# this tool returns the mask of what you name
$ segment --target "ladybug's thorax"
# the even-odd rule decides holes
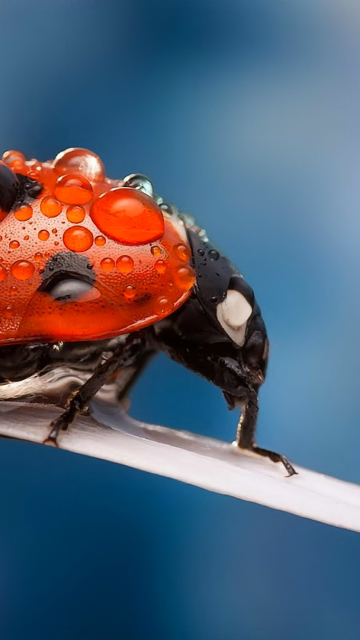
[[[70,149],[61,153],[51,162],[27,161],[21,152],[6,152],[2,157],[4,196],[0,201],[0,344],[13,343],[95,340],[109,338],[143,328],[166,317],[179,307],[189,297],[196,276],[190,265],[190,249],[187,241],[167,213],[162,210],[155,198],[125,180],[112,180],[106,177],[104,166],[97,155],[84,149]],[[2,188],[0,171],[0,195]]]

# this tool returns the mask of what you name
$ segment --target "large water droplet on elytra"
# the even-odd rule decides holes
[[[67,204],[80,205],[88,203],[93,198],[93,191],[92,186],[88,179],[81,175],[68,174],[60,177],[57,181],[54,190],[55,197]]]
[[[54,161],[54,169],[59,173],[79,172],[90,180],[98,182],[105,180],[105,168],[100,158],[94,153],[86,149],[80,148],[69,148],[57,155]]]
[[[13,264],[11,268],[11,272],[14,277],[19,280],[27,280],[33,275],[34,271],[34,265],[28,261],[23,260],[19,260]]]
[[[91,232],[87,228],[80,226],[75,226],[67,229],[64,233],[63,237],[63,241],[66,247],[70,250],[76,252],[82,252],[88,250],[92,246],[93,242],[93,236]]]
[[[134,268],[134,262],[133,260],[130,256],[124,255],[120,257],[119,257],[116,263],[117,270],[121,273],[126,275],[132,272]]]
[[[50,218],[57,217],[61,213],[62,209],[62,205],[57,199],[50,196],[45,196],[42,200],[40,204],[40,210],[46,217]]]

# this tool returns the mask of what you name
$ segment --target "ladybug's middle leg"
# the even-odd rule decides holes
[[[66,410],[50,424],[51,429],[49,434],[44,443],[57,445],[57,438],[61,430],[66,430],[73,421],[78,413],[84,410],[88,403],[106,382],[110,376],[114,374],[117,370],[133,365],[145,352],[147,343],[145,334],[140,332],[130,334],[124,343],[115,350],[111,357],[104,362],[97,366],[90,378],[77,391],[72,397]]]

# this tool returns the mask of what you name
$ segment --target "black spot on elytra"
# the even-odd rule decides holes
[[[17,175],[9,169],[3,162],[0,166],[0,208],[5,212],[9,212],[12,207],[16,201],[19,189],[19,180]]]
[[[43,284],[39,290],[45,290],[50,286],[52,286],[64,279],[72,278],[92,285],[96,278],[92,265],[86,256],[77,254],[72,252],[59,252],[53,256],[48,260],[42,274]]]
[[[12,210],[15,211],[21,206],[25,204],[31,204],[35,198],[39,196],[43,189],[43,185],[36,180],[30,178],[21,174],[14,174],[16,177],[18,182],[18,186],[15,200],[12,206]]]

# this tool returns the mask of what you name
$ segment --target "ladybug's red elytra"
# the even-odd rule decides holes
[[[254,440],[258,409],[258,390],[265,379],[268,356],[268,340],[265,325],[252,290],[231,262],[211,245],[204,232],[190,216],[183,214],[154,193],[150,180],[141,174],[133,174],[121,180],[108,179],[99,156],[85,149],[74,148],[63,151],[52,161],[27,160],[21,152],[13,151],[4,152],[0,165],[0,395],[4,385],[65,365],[88,371],[89,378],[69,401],[68,408],[52,425],[47,442],[56,443],[60,430],[65,429],[114,373],[127,380],[118,390],[124,397],[151,355],[160,351],[212,382],[221,389],[230,408],[238,407],[242,411],[236,440],[239,447],[282,462],[290,475],[296,472],[284,456],[258,447]]]

